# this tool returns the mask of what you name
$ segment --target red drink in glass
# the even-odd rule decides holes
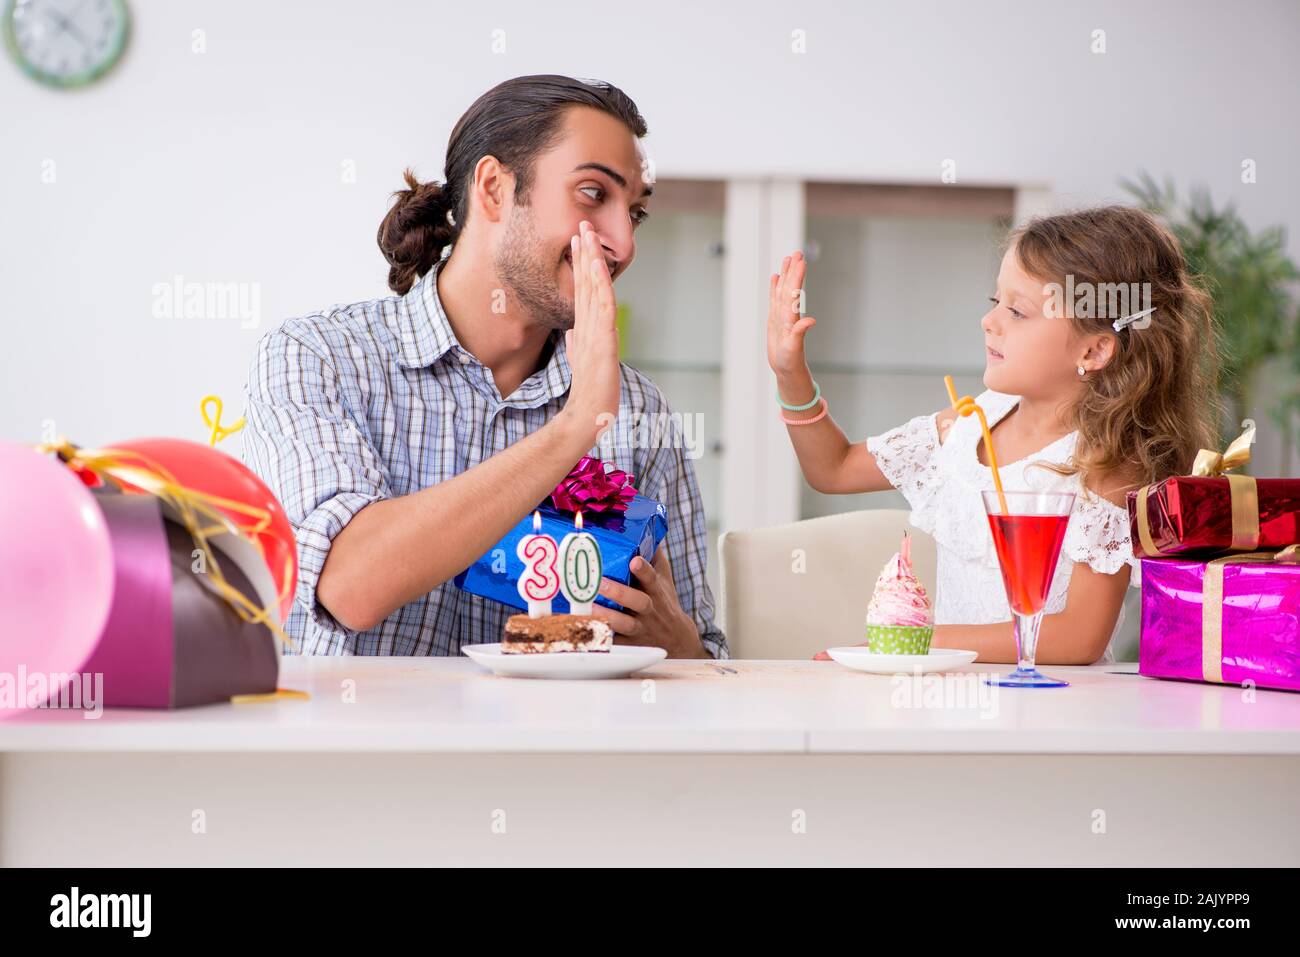
[[[1035,668],[1038,634],[1075,498],[1071,492],[1005,492],[985,491],[982,495],[1013,621],[1013,629],[1017,654],[1017,669],[1011,673],[989,680],[990,684],[1008,687],[1061,687],[1068,683],[1042,674]]]
[[[1069,517],[1056,515],[1012,515],[990,514],[988,518],[1010,606],[1018,614],[1031,615],[1041,610],[1046,602]]]

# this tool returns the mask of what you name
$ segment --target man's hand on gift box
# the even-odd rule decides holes
[[[631,561],[630,570],[640,588],[625,585],[607,578],[602,579],[600,594],[624,607],[622,613],[598,604],[593,606],[593,615],[609,624],[615,633],[615,642],[619,644],[649,645],[664,648],[670,658],[701,658],[709,657],[702,644],[696,625],[680,606],[670,564],[662,544],[655,554],[653,565],[639,556]]]

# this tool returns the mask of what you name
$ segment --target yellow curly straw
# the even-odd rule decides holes
[[[982,428],[985,446],[989,459],[995,487],[997,491],[1002,514],[1010,514],[1005,497],[989,427],[983,409],[969,396],[957,397],[952,375],[945,375],[944,381],[952,407],[960,416],[968,416],[973,413],[977,415]]]

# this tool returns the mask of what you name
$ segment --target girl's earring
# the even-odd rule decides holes
[[[1077,368],[1077,372],[1080,377],[1084,376],[1086,372],[1085,368],[1081,364]]]

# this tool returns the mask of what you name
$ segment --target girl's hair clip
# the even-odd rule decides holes
[[[1148,308],[1116,320],[1111,324],[1116,333],[1130,325],[1136,330],[1147,329],[1151,324],[1150,316],[1155,312],[1155,307]]]

